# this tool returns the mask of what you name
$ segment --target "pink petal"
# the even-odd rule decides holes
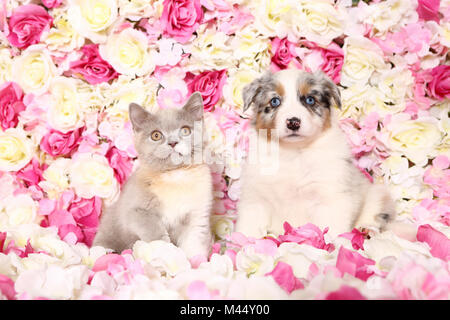
[[[9,300],[15,300],[16,292],[14,286],[14,282],[8,277],[4,275],[0,274],[0,292]]]
[[[419,226],[418,231],[416,236],[418,241],[427,243],[431,248],[430,252],[433,256],[441,259],[445,261],[450,261],[450,240],[444,234],[437,230],[432,227],[428,224]]]
[[[280,287],[283,288],[289,295],[293,291],[298,289],[302,289],[305,287],[299,279],[295,277],[292,267],[288,264],[281,261],[279,261],[273,271],[266,274],[266,276],[271,275]]]
[[[339,290],[334,291],[327,294],[328,295],[324,298],[327,300],[367,300],[367,298],[362,295],[361,294],[357,289],[346,285],[342,285]]]

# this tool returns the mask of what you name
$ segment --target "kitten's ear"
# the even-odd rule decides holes
[[[202,96],[199,92],[195,92],[189,97],[188,101],[185,104],[183,108],[186,112],[190,114],[196,119],[201,119],[203,115],[203,100]]]
[[[134,131],[138,131],[142,130],[151,119],[152,115],[139,105],[135,103],[131,103],[129,106],[129,117],[132,124]]]

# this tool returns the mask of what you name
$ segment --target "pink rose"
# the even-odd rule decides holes
[[[427,84],[427,88],[431,96],[439,100],[444,100],[442,99],[450,98],[450,65],[440,65],[430,70],[430,74],[432,77],[431,81]]]
[[[84,46],[81,50],[84,55],[78,60],[70,63],[70,67],[73,72],[79,74],[90,84],[96,84],[108,81],[115,78],[119,75],[109,63],[101,58],[98,50],[99,44],[89,44]]]
[[[191,37],[198,27],[203,18],[203,11],[201,7],[200,0],[166,0],[162,3],[164,7],[161,18],[161,26],[164,34],[169,36],[182,43],[186,43]]]
[[[420,19],[422,19],[426,21],[431,20],[433,20],[439,23],[439,14],[440,0],[418,0],[418,5],[416,10],[418,14]]]
[[[287,40],[287,38],[279,39],[281,38],[273,38],[271,45],[271,51],[272,55],[271,62],[271,66],[274,72],[287,68],[291,62],[297,55],[295,51],[295,44]]]
[[[188,89],[189,95],[197,91],[201,93],[203,99],[204,107],[205,111],[210,111],[219,100],[222,96],[222,89],[226,81],[226,70],[225,69],[218,71],[217,70],[211,71],[205,71],[196,76],[191,73],[187,74],[185,80],[188,84]]]
[[[128,157],[127,153],[120,150],[113,146],[105,155],[111,167],[113,168],[115,177],[120,184],[121,185],[126,181],[131,173],[133,165],[132,159]]]
[[[53,19],[43,7],[33,4],[20,6],[14,10],[9,21],[9,29],[10,33],[7,37],[10,43],[20,49],[24,49],[31,45],[39,42],[41,35],[44,31],[48,31],[52,24]]]
[[[21,169],[21,170],[17,172],[17,178],[22,179],[26,187],[32,186],[36,186],[40,189],[38,185],[39,182],[43,180],[43,173],[48,166],[47,164],[40,165],[38,160],[37,158],[33,158],[28,165]]]
[[[2,129],[5,130],[12,127],[16,127],[18,123],[18,116],[21,111],[25,110],[25,106],[23,102],[23,92],[19,85],[13,82],[5,82],[0,88],[0,124]]]
[[[56,8],[60,6],[62,4],[63,0],[42,0],[42,4],[49,9]]]
[[[68,212],[71,214],[75,221],[77,226],[80,228],[83,235],[83,241],[89,246],[91,245],[98,228],[99,222],[99,218],[101,214],[102,210],[102,199],[98,197],[94,197],[89,199],[80,198],[72,202],[68,208]]]
[[[330,43],[332,44],[326,49],[322,48],[319,49],[321,53],[322,57],[324,61],[320,67],[324,73],[328,75],[336,84],[340,82],[340,75],[344,60],[344,53],[341,47],[334,43]]]
[[[70,154],[79,145],[81,138],[81,134],[84,128],[80,128],[75,130],[65,133],[60,132],[56,130],[52,129],[42,138],[40,145],[41,149],[52,156],[65,156]]]

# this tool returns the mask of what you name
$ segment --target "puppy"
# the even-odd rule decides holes
[[[259,238],[268,234],[282,234],[285,220],[295,227],[311,222],[322,228],[329,227],[329,234],[334,237],[355,227],[377,228],[382,229],[395,218],[394,203],[384,186],[372,184],[352,163],[352,155],[344,134],[338,126],[336,110],[333,106],[341,107],[340,92],[336,85],[322,72],[309,73],[295,69],[286,69],[273,74],[268,73],[245,87],[243,92],[244,110],[253,107],[252,129],[257,131],[266,130],[269,138],[278,137],[279,148],[278,169],[274,174],[264,174],[261,163],[251,164],[247,162],[243,168],[241,193],[235,230],[246,235]],[[265,135],[259,135],[258,140],[265,139]]]

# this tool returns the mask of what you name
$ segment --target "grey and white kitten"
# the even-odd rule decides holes
[[[137,240],[151,241],[156,240],[170,241],[185,251],[186,255],[190,257],[200,254],[207,255],[211,244],[210,214],[213,198],[213,185],[209,167],[196,159],[203,147],[202,136],[203,103],[201,95],[197,91],[189,99],[182,109],[162,109],[152,114],[133,102],[129,107],[129,115],[134,131],[135,147],[138,153],[139,165],[126,183],[117,202],[105,209],[101,219],[99,228],[93,244],[110,248],[117,252],[131,248]]]

